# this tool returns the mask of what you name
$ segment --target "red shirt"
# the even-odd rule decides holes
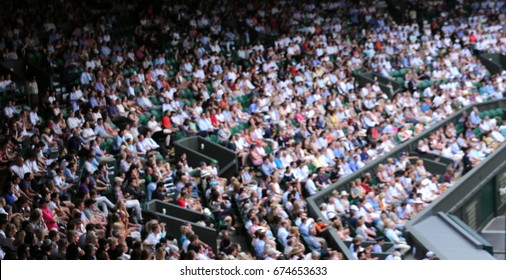
[[[182,197],[180,197],[177,201],[178,205],[184,208],[187,208],[187,204],[185,199]]]
[[[50,210],[48,209],[41,209],[42,211],[42,215],[48,229],[49,230],[54,229],[58,229],[58,226]]]
[[[172,128],[170,118],[166,116],[162,117],[162,126],[167,129],[168,129]]]
[[[371,133],[373,138],[376,139],[380,137],[379,132],[377,127],[373,127],[375,128],[372,128]]]
[[[366,194],[370,192],[371,191],[371,187],[367,184],[366,183],[362,183],[361,185],[363,189],[364,189]]]
[[[210,118],[211,122],[214,126],[218,126],[219,124],[219,123],[218,119],[217,119],[215,114],[211,114]]]
[[[145,56],[142,49],[138,49],[136,52],[136,55],[137,59],[142,60],[143,60]]]
[[[476,43],[476,36],[473,34],[471,34],[469,38],[470,43],[472,44]]]
[[[290,69],[290,71],[294,76],[296,74],[296,70],[295,66],[292,65]]]
[[[377,40],[379,41],[376,41],[376,49],[379,50],[383,47],[382,46],[381,41]]]

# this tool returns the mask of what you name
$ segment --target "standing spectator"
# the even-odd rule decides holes
[[[38,96],[39,92],[38,85],[36,80],[36,76],[33,76],[31,80],[28,83],[27,88],[27,92],[29,95],[30,104],[32,108],[35,108],[39,106],[39,100]]]

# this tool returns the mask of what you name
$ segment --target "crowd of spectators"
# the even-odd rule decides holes
[[[453,159],[456,164],[442,177],[426,172],[423,161],[408,154],[387,160],[375,173],[353,183],[347,191],[334,191],[321,208],[328,220],[315,220],[308,216],[305,198],[341,180],[466,105],[504,98],[506,73],[491,75],[476,56],[484,52],[506,53],[505,12],[504,1],[480,1],[450,9],[439,1],[421,1],[418,7],[436,13],[431,17],[409,10],[406,21],[394,22],[383,1],[194,1],[174,1],[157,3],[117,2],[110,11],[96,10],[63,1],[40,2],[28,0],[7,4],[5,11],[15,11],[3,17],[0,50],[5,61],[23,58],[43,68],[61,86],[60,90],[38,89],[36,79],[29,82],[30,107],[8,99],[4,107],[0,150],[2,197],[0,213],[2,257],[15,259],[248,259],[239,244],[231,242],[230,234],[244,232],[250,242],[252,255],[260,259],[342,259],[342,254],[329,247],[323,233],[333,227],[344,241],[352,241],[350,249],[357,259],[370,259],[377,248],[360,246],[364,240],[388,239],[403,255],[411,249],[402,238],[403,224],[455,182],[456,175],[468,171],[503,142],[506,132],[498,114],[497,119],[474,112],[458,121],[463,129],[461,133],[452,124],[418,143],[417,154],[430,153]],[[154,199],[169,201],[205,214],[204,224],[222,229],[217,255],[187,225],[181,228],[181,239],[166,235],[166,226],[155,219],[144,220],[141,203]],[[218,177],[219,162],[189,166],[184,155],[174,159],[173,141],[197,134],[235,150],[240,160],[240,173],[229,179]],[[355,76],[362,72],[374,72],[399,82],[404,87],[400,93],[384,92],[378,83],[359,86]],[[0,94],[12,94],[16,91],[9,76],[0,76]],[[175,196],[166,196],[168,181],[174,182]]]

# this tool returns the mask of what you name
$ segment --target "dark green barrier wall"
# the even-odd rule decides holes
[[[501,190],[502,189],[506,189],[506,167],[500,171],[496,177],[496,185],[495,183],[496,188],[495,193],[496,191],[496,206],[498,210],[499,213],[503,213],[502,212],[506,213],[506,194],[502,195],[500,194]]]
[[[481,228],[485,226],[487,222],[494,217],[495,213],[495,202],[496,196],[494,192],[494,182],[491,180],[480,189],[473,197],[469,199],[461,206],[457,209],[453,210],[453,214],[463,221],[467,225],[472,229],[476,231]]]
[[[358,80],[360,86],[364,86],[368,83],[373,84],[377,81],[379,82],[379,85],[382,91],[388,95],[391,98],[404,87],[402,85],[394,80],[385,77],[376,73],[370,72],[367,73],[364,73],[357,75],[357,82]],[[388,83],[391,83],[392,87],[391,89],[388,85]]]
[[[176,142],[175,147],[176,156],[179,158],[182,153],[186,153],[189,166],[197,167],[200,162],[203,161],[210,165],[212,160],[218,160],[218,175],[222,177],[229,178],[236,175],[238,170],[238,165],[237,156],[235,152],[229,149],[200,137],[189,137]]]
[[[191,210],[182,208],[176,205],[157,200],[152,200],[147,205],[147,211],[158,218],[162,222],[166,224],[167,233],[176,237],[181,238],[180,227],[191,222],[193,231],[198,234],[200,240],[212,247],[214,253],[217,254],[217,239],[218,233],[214,228],[204,227],[196,224],[202,214]],[[163,214],[163,209],[165,209],[165,214]]]
[[[489,72],[493,75],[500,73],[502,70],[506,69],[506,56],[501,54],[495,53],[493,54],[483,54],[479,56],[479,58],[482,64],[486,67]]]

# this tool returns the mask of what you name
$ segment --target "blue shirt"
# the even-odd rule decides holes
[[[125,142],[125,141],[124,137],[122,137],[118,135],[114,139],[114,143],[113,147],[116,151],[120,150],[121,145]]]
[[[493,94],[495,91],[494,86],[490,84],[489,84],[485,86],[486,91],[490,94]]]
[[[73,182],[77,180],[76,176],[73,175],[71,170],[69,168],[65,168],[64,173],[64,177],[65,177],[67,181],[69,181]]]
[[[373,200],[369,198],[367,202],[370,203],[374,210],[377,211],[379,210],[379,202],[377,200]]]
[[[310,236],[306,238],[306,242],[307,242],[309,247],[312,249],[320,250],[321,249],[321,245],[318,241],[314,236]]]
[[[341,159],[345,157],[345,155],[342,148],[334,148],[333,150],[335,157]]]
[[[103,138],[103,137],[107,136],[107,133],[103,125],[98,125],[98,123],[95,127],[94,131],[96,135],[97,135]],[[97,150],[99,150],[98,148]]]
[[[353,255],[355,248],[354,250],[354,245],[352,242],[349,247],[350,254],[351,252]]]
[[[283,246],[286,247],[287,245],[287,237],[289,236],[289,232],[283,227],[280,227],[278,230],[277,235],[278,239]]]
[[[89,99],[89,103],[92,108],[93,108],[97,106],[98,106],[98,102],[96,98],[97,97],[92,97]]]
[[[155,66],[166,64],[165,63],[165,59],[163,57],[159,57],[155,59],[155,64],[154,62]]]
[[[105,91],[105,87],[101,82],[97,82],[95,85],[95,89],[98,91]]]
[[[257,103],[254,103],[250,104],[249,108],[249,112],[250,114],[258,112],[259,109],[257,105],[255,104]]]
[[[274,162],[277,168],[279,169],[283,168],[283,165],[281,161],[278,157],[275,157],[274,160]]]
[[[156,189],[156,184],[153,182],[152,182],[148,184],[146,188],[147,192],[147,200],[150,201],[152,200],[152,194]]]
[[[264,174],[264,175],[268,176],[273,175],[271,174],[275,171],[273,165],[269,163],[270,164],[266,164],[264,162],[261,166],[262,171]]]
[[[305,224],[301,224],[299,228],[300,234],[305,237],[309,237],[309,227]]]
[[[264,252],[265,242],[264,240],[258,240],[255,244],[255,252],[257,256],[262,257]]]
[[[401,219],[403,219],[407,213],[407,209],[402,209],[401,205],[400,207],[399,205],[396,210],[396,212],[397,216]]]
[[[119,115],[119,112],[116,106],[117,105],[109,105],[108,110],[109,115],[113,117]]]
[[[394,247],[397,248],[398,248],[399,245],[397,243],[402,241],[399,237],[395,232],[393,229],[387,228],[384,233],[387,238],[392,242],[394,243]]]
[[[111,53],[111,49],[108,47],[104,45],[105,46],[101,46],[101,52],[104,56],[108,57]]]
[[[14,194],[6,193],[4,196],[6,203],[12,205],[15,203],[15,198]]]
[[[95,151],[96,154],[95,159],[98,160],[103,156],[103,154],[101,150],[100,151],[100,147],[96,146],[92,146],[91,148]]]
[[[381,245],[377,244],[376,243],[373,247],[373,248],[372,252],[375,253],[381,253],[383,252],[382,249]]]
[[[356,162],[352,160],[351,159],[348,163],[348,165],[351,171],[354,172],[358,169]]]
[[[362,161],[367,161],[369,159],[369,155],[365,152],[364,152],[360,154],[360,157]]]
[[[94,174],[90,174],[89,177],[90,181],[90,185],[93,189],[96,185],[97,187],[97,182],[93,175]]]
[[[470,115],[470,121],[472,125],[478,125],[481,121],[481,119],[478,114],[473,111],[472,111]]]

